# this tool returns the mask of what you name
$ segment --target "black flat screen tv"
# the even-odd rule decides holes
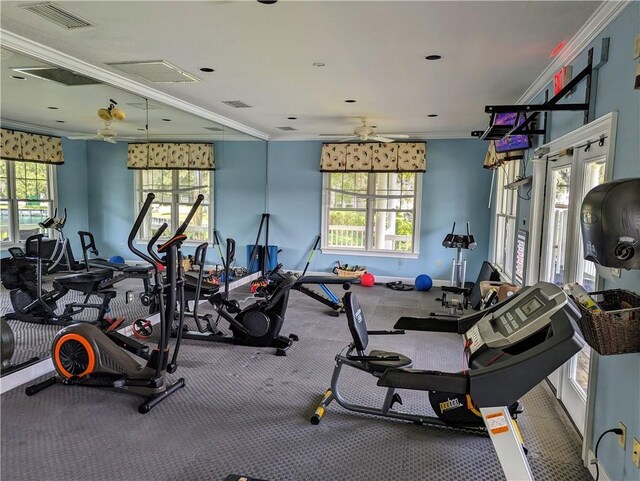
[[[512,151],[529,149],[531,145],[530,139],[528,135],[523,135],[520,134],[508,136],[500,140],[495,140],[495,149],[497,153],[503,153]],[[497,125],[515,127],[517,121],[517,125],[521,125],[525,120],[525,116],[515,112],[513,113],[500,113],[496,114],[493,125]]]

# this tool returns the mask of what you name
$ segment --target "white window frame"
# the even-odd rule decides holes
[[[7,200],[9,213],[9,223],[11,235],[11,239],[7,241],[0,239],[0,243],[3,248],[17,247],[21,245],[19,230],[19,225],[18,202],[27,200],[29,199],[16,199],[16,175],[15,162],[37,163],[28,161],[18,161],[2,159],[7,165],[8,189],[9,196]],[[49,198],[45,200],[51,203],[51,207],[50,216],[58,208],[57,199],[58,199],[57,184],[57,170],[55,165],[49,164],[44,164],[47,168],[47,177],[49,193]],[[44,234],[50,238],[53,234],[52,229],[47,229]]]
[[[187,239],[183,244],[190,245],[197,245],[206,242],[213,243],[214,217],[214,170],[210,171],[210,182],[209,186],[210,198],[208,199],[209,215],[208,223],[209,227],[208,238],[205,240],[195,240]],[[172,171],[172,180],[171,225],[174,230],[179,226],[179,191],[178,187],[180,169],[167,169]],[[143,170],[135,170],[134,187],[135,210],[136,216],[144,202],[143,193],[145,191],[142,184],[143,178]],[[151,238],[146,235],[144,224],[140,230],[137,240],[140,242],[147,242]],[[170,235],[168,231],[163,237]]]
[[[513,277],[514,255],[505,257],[504,263],[498,262],[500,255],[499,250],[505,245],[499,239],[506,240],[510,238],[514,240],[514,254],[515,252],[515,239],[517,228],[517,215],[519,203],[518,190],[514,190],[508,189],[504,186],[516,180],[520,170],[520,160],[514,160],[504,164],[497,169],[496,196],[496,208],[494,214],[494,243],[492,255],[492,263],[499,267],[502,276],[505,281],[511,282]],[[505,226],[504,231],[500,232],[501,224],[500,219],[504,219],[503,225]],[[503,212],[503,204],[507,205],[507,210]],[[506,227],[507,223],[512,232],[509,232]],[[511,205],[511,211],[508,210]]]
[[[416,171],[414,198],[414,232],[412,245],[413,251],[407,252],[373,249],[372,244],[374,223],[373,218],[374,208],[371,199],[367,199],[366,207],[365,248],[333,247],[329,246],[327,241],[328,237],[330,201],[330,177],[331,173],[323,172],[322,193],[321,240],[321,253],[361,256],[415,259],[419,258],[420,238],[420,229],[423,174]],[[373,194],[375,187],[375,174],[387,172],[370,172],[367,184],[369,194]]]

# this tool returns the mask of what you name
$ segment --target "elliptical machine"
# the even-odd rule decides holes
[[[42,275],[58,272],[67,271],[76,271],[82,269],[82,265],[75,261],[69,241],[65,236],[63,230],[67,220],[67,211],[65,207],[64,212],[64,216],[60,218],[57,217],[58,210],[56,208],[53,215],[38,224],[43,229],[54,229],[57,233],[57,237],[54,239],[43,238],[43,234],[38,234],[28,237],[25,242],[25,252],[28,257],[41,256],[46,262],[42,262]]]
[[[185,386],[185,381],[182,377],[172,384],[167,383],[166,372],[172,373],[176,370],[182,324],[178,330],[178,337],[171,361],[169,353],[169,338],[176,311],[177,293],[180,283],[177,269],[180,248],[187,236],[183,234],[204,196],[199,196],[184,222],[169,240],[157,248],[158,253],[166,255],[162,264],[166,273],[166,283],[155,257],[145,254],[135,247],[134,242],[138,231],[156,195],[150,192],[128,237],[128,244],[131,251],[154,267],[155,290],[160,306],[160,331],[158,343],[145,364],[141,364],[98,328],[90,324],[76,324],[62,329],[52,343],[52,359],[58,375],[27,388],[26,395],[33,395],[56,383],[115,389],[143,396],[146,400],[138,406],[138,412],[144,414],[177,390]],[[165,222],[148,245],[147,250],[152,252],[152,244],[168,226]],[[183,317],[179,317],[179,323],[183,323]]]
[[[442,297],[435,300],[440,300],[443,307],[449,308],[449,313],[444,315],[456,316],[463,314],[463,310],[468,307],[471,289],[465,287],[466,267],[466,259],[462,259],[462,250],[472,250],[478,245],[475,241],[474,236],[470,234],[470,225],[467,221],[467,234],[454,234],[456,224],[454,221],[451,233],[447,234],[441,244],[446,248],[455,248],[457,251],[455,259],[452,259],[452,269],[451,273],[450,286],[442,286]],[[437,313],[431,313],[432,317]]]
[[[231,269],[235,258],[235,240],[228,238],[224,263],[225,269],[224,291],[215,293],[207,298],[214,308],[218,317],[214,320],[210,314],[199,315],[197,309],[200,289],[195,297],[195,306],[192,315],[197,327],[196,331],[186,330],[186,324],[182,336],[185,339],[202,340],[260,347],[276,347],[276,356],[286,356],[286,351],[299,336],[291,334],[287,337],[280,335],[286,312],[290,290],[297,280],[293,275],[284,275],[279,273],[280,265],[269,275],[270,279],[278,278],[260,292],[263,297],[242,310],[237,301],[229,299],[229,281]],[[228,322],[231,335],[226,335],[217,327],[221,318]],[[203,259],[207,252],[203,250],[195,257]],[[202,274],[197,280],[202,283]],[[177,335],[176,329],[173,334]]]

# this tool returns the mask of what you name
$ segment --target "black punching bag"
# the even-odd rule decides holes
[[[640,178],[629,178],[612,181],[596,186],[588,192],[583,201],[580,216],[584,254],[585,259],[606,267],[630,269],[640,269]]]

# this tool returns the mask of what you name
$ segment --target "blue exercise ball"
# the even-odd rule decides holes
[[[120,264],[124,264],[125,262],[124,258],[121,256],[112,256],[109,260],[110,263]]]
[[[418,291],[428,291],[432,288],[433,284],[431,277],[425,274],[420,274],[422,275],[417,276],[415,280],[415,289]]]

